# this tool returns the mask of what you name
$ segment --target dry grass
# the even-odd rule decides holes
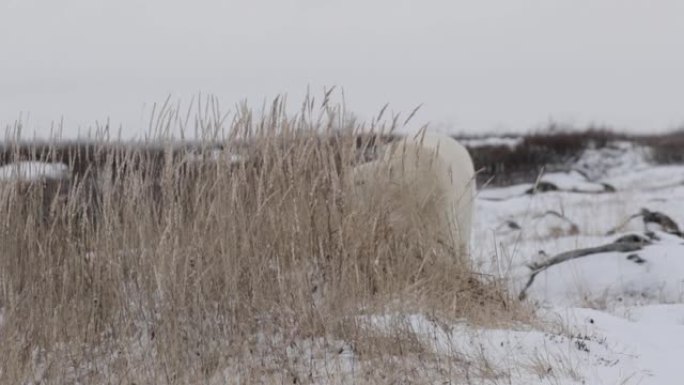
[[[271,114],[256,122],[247,111],[236,117],[217,159],[201,159],[170,147],[149,151],[143,146],[120,146],[101,141],[93,146],[97,162],[72,164],[72,178],[64,182],[5,182],[0,193],[0,299],[4,320],[0,330],[0,383],[14,384],[113,383],[321,383],[400,383],[424,382],[426,371],[436,380],[454,380],[454,361],[432,354],[406,327],[382,336],[363,326],[362,317],[373,314],[427,312],[448,320],[463,319],[491,325],[515,317],[520,310],[495,281],[474,275],[465,256],[444,255],[452,250],[414,229],[399,232],[389,226],[384,205],[358,205],[344,181],[357,157],[357,137],[351,130],[331,131],[328,124],[303,116],[288,119],[276,102]],[[252,161],[235,163],[231,151],[247,141]],[[214,123],[199,128],[216,130]]]

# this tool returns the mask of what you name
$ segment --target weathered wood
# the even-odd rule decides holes
[[[608,231],[606,235],[613,235],[623,229],[633,219],[641,217],[646,230],[648,230],[648,224],[654,224],[660,226],[660,230],[664,232],[682,237],[684,236],[678,225],[672,218],[661,212],[651,211],[645,208],[642,208],[639,213],[637,213],[628,217],[616,227]]]
[[[545,261],[537,263],[533,263],[528,266],[532,271],[527,283],[519,295],[520,300],[526,299],[526,293],[529,288],[538,274],[552,266],[568,261],[596,254],[611,252],[620,252],[624,253],[637,251],[642,249],[647,242],[642,241],[638,242],[626,241],[622,241],[596,247],[577,249],[561,253]]]

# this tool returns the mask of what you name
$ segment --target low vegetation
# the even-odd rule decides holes
[[[434,319],[493,325],[524,317],[527,313],[503,288],[497,279],[473,273],[468,258],[420,231],[396,232],[388,224],[385,205],[371,205],[359,210],[344,180],[367,146],[352,128],[329,129],[332,125],[343,127],[328,106],[325,120],[311,119],[312,113],[289,119],[277,101],[272,113],[255,122],[248,111],[236,117],[227,137],[180,148],[161,138],[154,138],[158,148],[103,142],[65,148],[52,142],[25,152],[22,146],[7,144],[4,162],[33,159],[61,161],[70,166],[70,178],[1,182],[0,197],[0,305],[0,384],[118,383],[219,384],[228,383],[404,383],[457,381],[473,374],[478,363],[430,349],[400,317],[390,331],[374,330],[368,325],[374,315],[422,313]],[[218,119],[198,128],[216,132]]]
[[[542,171],[564,171],[582,156],[583,152],[588,149],[600,149],[621,141],[643,146],[649,149],[651,161],[656,164],[684,164],[684,156],[681,149],[684,144],[684,131],[679,130],[664,134],[642,135],[623,134],[604,127],[589,127],[585,129],[579,129],[552,124],[544,130],[521,135],[505,135],[506,138],[519,140],[516,145],[498,144],[494,143],[469,147],[478,175],[478,185],[502,186],[525,182],[534,182]],[[474,139],[478,137],[456,136],[462,140]]]
[[[103,138],[89,142],[21,142],[9,133],[0,151],[0,165],[29,161],[60,163],[68,167],[68,177],[3,180],[0,189],[0,383],[24,384],[103,383],[234,384],[369,383],[506,383],[506,373],[495,370],[488,360],[443,350],[415,330],[411,316],[418,313],[448,334],[450,324],[463,321],[485,327],[531,320],[532,314],[498,278],[476,273],[467,255],[454,255],[455,248],[430,235],[419,220],[399,230],[391,226],[382,186],[362,205],[348,183],[353,166],[375,158],[375,146],[395,139],[396,118],[384,126],[374,120],[371,128],[340,118],[339,110],[323,104],[321,114],[313,114],[310,99],[297,117],[287,117],[279,100],[259,121],[245,108],[226,127],[224,116],[199,116],[196,120],[202,141],[176,142],[163,135],[176,121],[177,112],[161,109],[153,137],[144,142],[124,143]],[[580,131],[556,128],[515,138],[517,145],[491,143],[469,147],[481,185],[502,185],[535,180],[541,171],[567,168],[588,149],[602,148],[622,140],[650,147],[653,161],[659,164],[684,163],[679,148],[684,134],[629,136],[598,127]],[[379,317],[391,322],[390,328],[373,327]]]

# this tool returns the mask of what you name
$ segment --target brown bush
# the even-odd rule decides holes
[[[639,136],[635,139],[651,148],[650,152],[651,160],[657,164],[684,164],[684,130],[677,130],[672,132],[660,135],[644,136]]]
[[[480,186],[486,183],[497,186],[534,181],[542,170],[563,170],[579,158],[584,150],[588,148],[602,148],[611,141],[627,137],[616,133],[604,128],[589,128],[583,131],[563,129],[556,126],[551,126],[546,130],[524,135],[520,144],[514,147],[502,145],[497,145],[469,148],[475,167],[479,172],[477,178]]]

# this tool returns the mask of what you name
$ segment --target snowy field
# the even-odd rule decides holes
[[[684,166],[650,166],[644,159],[642,150],[624,142],[602,150],[587,151],[577,164],[577,172],[543,175],[539,180],[553,183],[560,190],[534,194],[525,194],[533,185],[481,190],[477,202],[474,257],[482,273],[508,277],[512,291],[519,293],[531,274],[528,264],[542,261],[563,252],[608,244],[625,235],[637,234],[649,239],[641,250],[629,253],[611,252],[596,254],[555,265],[540,273],[527,292],[527,299],[539,307],[541,318],[564,332],[481,331],[479,343],[492,345],[487,351],[491,360],[510,370],[510,383],[599,384],[681,384],[681,358],[684,354],[684,240],[651,224],[645,225],[641,217],[630,218],[643,208],[664,213],[680,224],[684,218]],[[536,378],[530,377],[516,364],[507,362],[513,358],[537,359],[537,370],[542,361],[548,372],[538,371]]]
[[[632,253],[608,252],[590,255],[555,265],[539,273],[526,293],[526,299],[536,310],[536,320],[529,324],[490,328],[465,324],[447,324],[423,314],[377,315],[363,318],[369,328],[388,333],[399,328],[409,328],[446,361],[443,368],[423,368],[422,383],[443,383],[445,377],[471,384],[612,384],[681,385],[681,361],[684,354],[684,240],[660,227],[645,223],[639,215],[641,208],[664,213],[680,224],[684,218],[684,166],[655,166],[646,161],[646,150],[628,143],[616,143],[600,150],[587,150],[571,172],[542,175],[538,181],[552,183],[559,190],[526,194],[536,186],[531,184],[482,189],[477,197],[475,232],[472,250],[475,263],[481,273],[506,278],[513,293],[520,293],[531,275],[530,264],[541,262],[563,252],[609,244],[624,236],[636,235],[645,240],[642,247]],[[341,341],[332,348],[343,353],[311,353],[323,349],[310,345],[294,354],[315,357],[314,383],[355,383],[353,374],[360,370],[360,360]],[[235,371],[227,370],[215,378],[216,385],[234,379]],[[452,376],[445,373],[455,361]]]
[[[587,150],[571,172],[542,174],[536,184],[524,184],[500,188],[482,188],[477,196],[472,256],[479,273],[505,278],[514,296],[521,292],[530,279],[531,267],[564,252],[610,244],[628,235],[641,242],[640,248],[630,252],[602,252],[560,263],[539,272],[525,293],[525,299],[536,311],[536,320],[504,328],[473,326],[465,323],[447,325],[424,314],[370,315],[361,317],[368,328],[383,333],[407,327],[438,355],[445,358],[445,364],[438,369],[425,368],[424,383],[440,383],[445,377],[463,379],[472,384],[635,384],[652,385],[681,384],[681,361],[684,354],[684,240],[669,229],[645,223],[639,214],[642,209],[664,213],[678,223],[684,223],[684,166],[655,166],[646,161],[647,151],[627,142],[614,144],[599,150]],[[294,357],[304,357],[313,383],[351,383],[363,362],[344,341],[298,341],[290,354]],[[0,179],[54,177],[63,175],[65,166],[26,162],[0,168]],[[240,383],[240,368],[230,367],[217,373],[209,384]],[[453,377],[443,371],[455,362]],[[137,342],[142,346],[150,342],[143,338]],[[544,192],[543,185],[555,187]]]

